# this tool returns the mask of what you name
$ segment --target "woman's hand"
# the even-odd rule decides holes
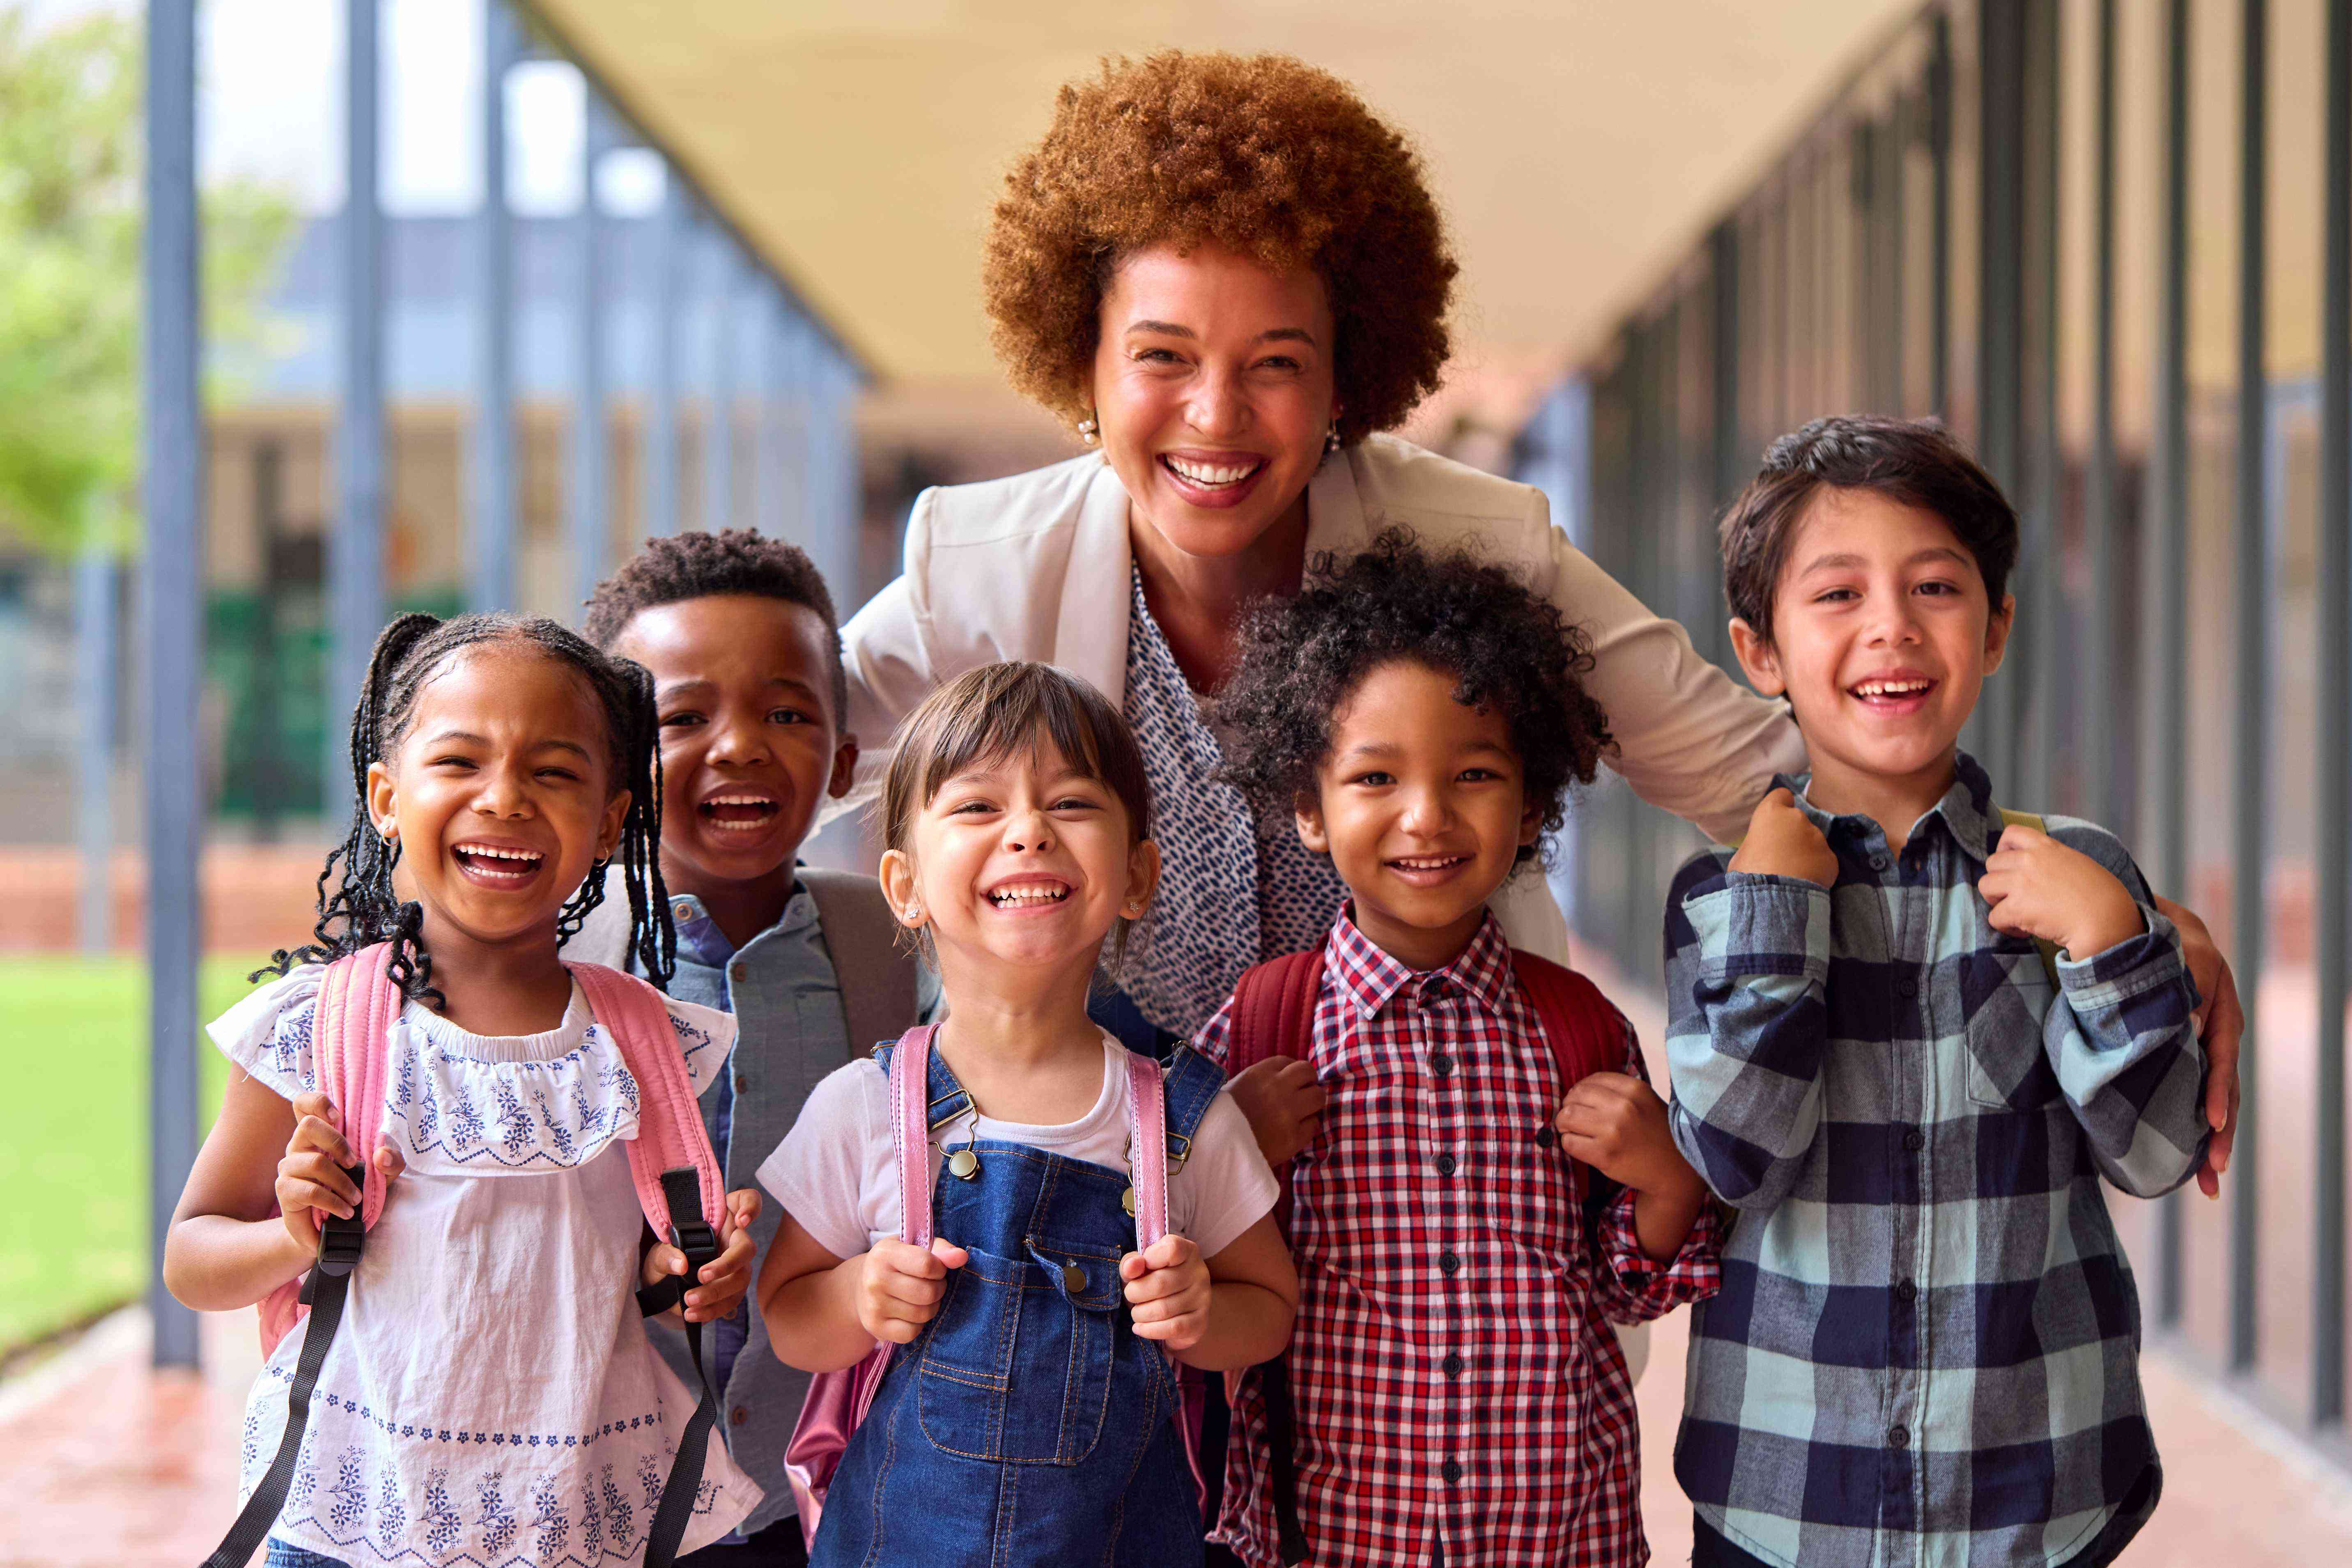
[[[751,1262],[756,1246],[750,1230],[761,1210],[761,1198],[757,1189],[741,1189],[726,1194],[719,1232],[722,1251],[698,1272],[698,1282],[684,1293],[678,1305],[687,1321],[707,1322],[732,1315],[751,1283]],[[649,1286],[685,1271],[688,1260],[683,1251],[672,1243],[660,1243],[648,1250],[643,1263],[642,1283]]]
[[[2221,1174],[2227,1170],[2232,1154],[2241,1099],[2239,1071],[2244,1018],[2231,969],[2219,951],[2204,921],[2193,911],[2159,896],[2155,898],[2156,908],[2179,931],[2184,958],[2200,999],[2197,1021],[2207,1058],[2206,1116],[2212,1132],[2204,1163],[2197,1173],[2198,1186],[2209,1197],[2219,1196]]]
[[[1129,1252],[1120,1259],[1119,1271],[1138,1336],[1160,1342],[1171,1352],[1185,1352],[1200,1342],[1207,1330],[1212,1295],[1211,1273],[1194,1241],[1173,1233],[1163,1236],[1142,1253]]]
[[[1278,1054],[1259,1061],[1232,1079],[1227,1089],[1244,1117],[1269,1165],[1279,1169],[1309,1145],[1319,1132],[1321,1115],[1328,1100],[1310,1062]]]
[[[859,1323],[872,1339],[887,1343],[908,1343],[936,1316],[944,1295],[947,1271],[965,1266],[969,1253],[943,1238],[934,1237],[929,1251],[893,1237],[877,1243],[863,1257],[855,1295]]]
[[[333,1106],[324,1092],[301,1093],[291,1102],[296,1123],[277,1167],[274,1193],[285,1228],[306,1253],[316,1254],[320,1226],[313,1210],[322,1210],[341,1218],[358,1214],[362,1195],[346,1172],[359,1163],[349,1144],[332,1124]],[[397,1150],[386,1142],[374,1154],[375,1168],[389,1181],[402,1173],[405,1163]]]
[[[1827,889],[1836,883],[1838,862],[1823,834],[1795,803],[1792,793],[1784,786],[1769,791],[1751,817],[1747,835],[1729,863],[1729,870],[1748,874],[1774,875],[1806,880]]]

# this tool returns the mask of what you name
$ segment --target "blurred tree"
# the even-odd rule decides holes
[[[58,555],[89,545],[127,548],[134,532],[139,425],[140,182],[143,137],[141,39],[135,17],[99,14],[35,31],[6,0],[0,0],[0,534]],[[216,184],[204,194],[204,280],[208,341],[250,338],[259,331],[256,296],[274,273],[295,223],[291,203],[253,181]]]

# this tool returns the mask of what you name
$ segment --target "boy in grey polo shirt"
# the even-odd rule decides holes
[[[654,675],[663,769],[662,868],[678,941],[673,995],[735,1013],[740,1033],[730,1068],[702,1096],[703,1118],[726,1170],[749,1173],[791,1129],[811,1089],[835,1068],[916,1022],[916,970],[872,879],[799,868],[795,858],[822,799],[848,790],[858,742],[840,729],[846,699],[834,602],[820,575],[801,550],[748,530],[657,537],[594,593],[584,628],[592,642],[645,665]],[[735,1536],[681,1561],[706,1568],[804,1563],[806,1554],[782,1460],[809,1381],[770,1352],[756,1303],[748,1300],[735,1319],[717,1322],[707,1352],[723,1433],[738,1465],[768,1493]],[[618,964],[625,946],[627,911],[606,900],[566,952]],[[681,1333],[656,1330],[654,1342],[691,1385],[693,1373]],[[753,1226],[763,1256],[782,1212],[771,1205]]]

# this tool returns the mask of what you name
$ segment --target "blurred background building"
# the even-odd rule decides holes
[[[56,133],[0,140],[75,202],[42,204],[0,177],[0,1001],[26,1029],[36,990],[105,991],[121,1005],[124,1156],[153,1189],[89,1211],[121,1266],[62,1296],[29,1158],[1,1171],[0,1358],[147,1289],[147,1237],[177,1191],[198,1118],[195,973],[208,951],[225,977],[304,929],[358,662],[391,610],[509,606],[562,616],[644,536],[683,527],[755,524],[808,546],[849,610],[893,576],[906,508],[922,486],[1013,473],[1078,449],[997,378],[978,298],[978,244],[1003,168],[1045,125],[1055,88],[1109,55],[1175,47],[1286,50],[1345,76],[1421,146],[1464,261],[1450,382],[1405,434],[1450,455],[1542,485],[1575,542],[1730,668],[1712,525],[1771,437],[1832,411],[1938,415],[1971,443],[2024,513],[2018,637],[1969,742],[2008,800],[2114,825],[2161,886],[2210,920],[2253,1018],[2244,1135],[2221,1205],[2182,1196],[2127,1213],[2151,1339],[2287,1464],[2346,1473],[2345,1043],[2352,707],[2352,0],[1680,0],[1665,5],[1155,0],[1124,5],[793,0],[0,0],[0,117],[56,114]],[[1553,885],[1621,997],[1654,990],[1663,889],[1696,836],[1612,783],[1595,787],[1559,846]],[[60,1089],[0,1111],[0,1127],[83,1128]],[[152,1354],[192,1361],[194,1326],[158,1295]]]

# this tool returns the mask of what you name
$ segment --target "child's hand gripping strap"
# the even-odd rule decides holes
[[[310,1400],[342,1315],[352,1275],[363,1251],[364,1235],[382,1213],[386,1185],[372,1157],[381,1129],[388,1034],[404,1001],[388,974],[393,947],[383,942],[340,959],[326,970],[313,1009],[313,1058],[318,1085],[329,1095],[339,1131],[361,1160],[344,1172],[362,1190],[361,1214],[351,1218],[313,1211],[320,1233],[316,1261],[301,1280],[283,1283],[259,1304],[264,1349],[269,1352],[307,1310],[309,1317],[299,1356],[289,1390],[286,1419],[278,1452],[218,1548],[205,1562],[204,1568],[245,1568],[274,1523],[287,1496],[306,1429]]]
[[[634,1185],[648,1226],[685,1253],[687,1270],[638,1292],[640,1310],[652,1316],[676,1303],[719,1252],[718,1227],[723,1211],[723,1183],[664,997],[646,982],[602,965],[578,962],[567,965],[586,995],[593,1017],[608,1030],[639,1090],[638,1131],[626,1144]],[[701,1324],[688,1320],[683,1328],[700,1386],[698,1403],[678,1436],[673,1467],[651,1524],[643,1560],[646,1568],[671,1568],[698,1499],[718,1402],[701,1351]]]

